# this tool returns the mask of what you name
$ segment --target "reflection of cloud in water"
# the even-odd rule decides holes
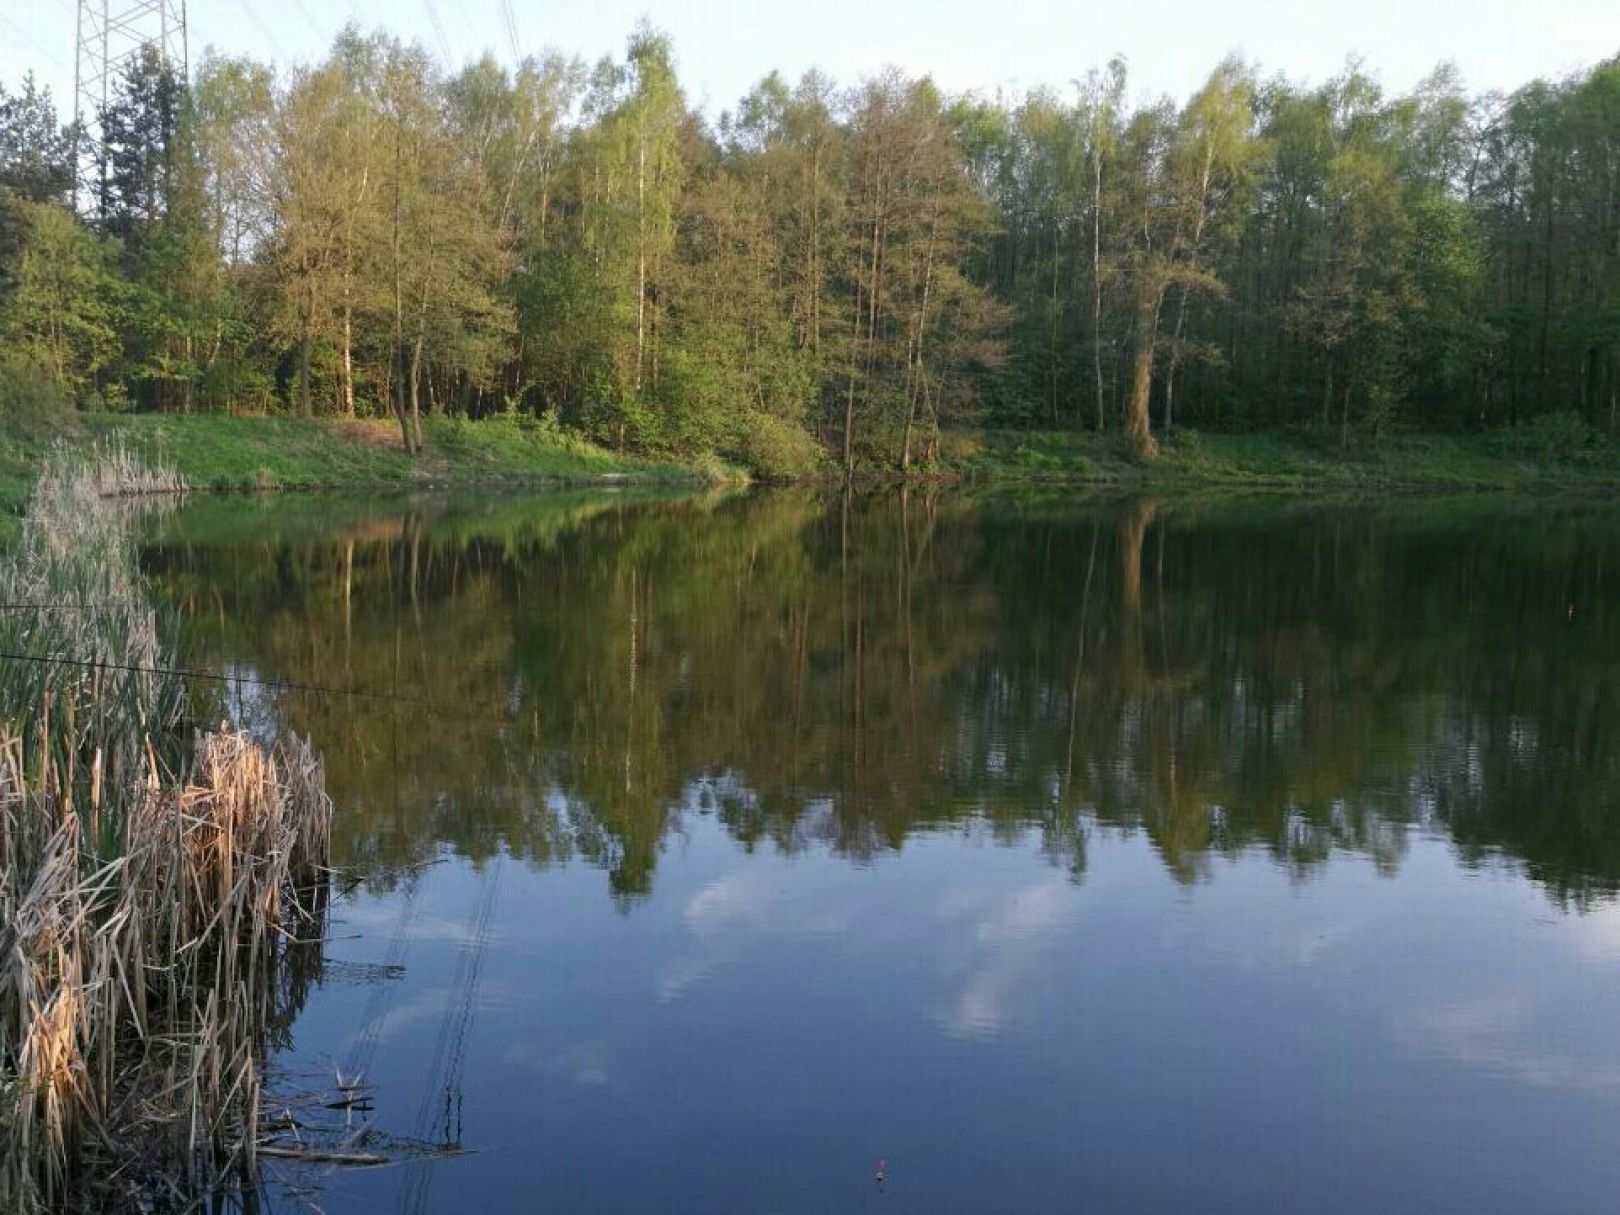
[[[398,926],[400,915],[397,905],[377,903],[373,904],[354,904],[344,909],[336,923],[368,940],[386,940]],[[410,922],[408,936],[411,943],[426,942],[468,947],[478,944],[475,924],[446,917],[418,916]],[[503,935],[497,927],[486,930],[489,944],[499,942]]]
[[[1566,920],[1567,928],[1580,951],[1592,961],[1620,966],[1620,906],[1610,904],[1573,915]]]
[[[1079,908],[1075,886],[1059,875],[1007,894],[964,890],[948,892],[938,904],[938,918],[965,926],[963,950],[947,960],[944,968],[954,990],[933,1012],[933,1020],[946,1035],[959,1038],[990,1037],[1003,1030],[1016,1015],[1015,1002],[1039,956],[1051,948],[1061,929],[1074,918]]]
[[[733,958],[729,953],[723,957],[716,953],[691,953],[676,957],[664,969],[657,984],[657,997],[660,1003],[678,1000],[694,987],[707,979],[718,969]]]
[[[835,936],[851,931],[858,922],[856,908],[847,900],[831,906],[811,901],[815,893],[793,889],[791,868],[745,868],[708,883],[689,898],[682,911],[683,920],[694,935],[705,938],[727,932],[782,934],[797,936]]]
[[[664,968],[657,982],[657,1001],[672,1002],[735,961],[742,938],[771,930],[770,917],[786,895],[780,872],[773,869],[743,868],[705,884],[689,898],[681,913],[687,929],[698,942],[696,948],[673,958]]]
[[[1400,1020],[1396,1033],[1418,1051],[1534,1087],[1588,1092],[1620,1089],[1620,1047],[1599,1010],[1607,1006],[1620,962],[1620,907],[1610,906],[1538,922],[1550,935],[1532,943],[1537,951],[1572,951],[1573,970],[1563,966],[1550,982],[1499,981],[1498,990],[1447,1000]]]
[[[656,997],[661,1002],[676,1001],[738,961],[752,944],[765,940],[812,937],[853,940],[863,924],[898,948],[914,938],[939,939],[937,923],[946,923],[945,939],[954,942],[934,964],[947,990],[934,1007],[922,1011],[952,1037],[983,1037],[997,1034],[1015,1018],[1020,992],[1025,989],[1042,955],[1053,949],[1078,912],[1078,890],[1063,874],[1049,873],[1036,882],[1008,892],[989,886],[952,885],[928,904],[914,907],[909,924],[904,911],[875,901],[880,892],[857,884],[830,901],[822,889],[796,887],[794,869],[744,868],[709,882],[689,897],[681,913],[693,944],[666,963],[657,980]],[[871,931],[861,932],[861,947],[870,946]]]
[[[436,987],[423,990],[405,1001],[386,1010],[367,1027],[361,1027],[350,1034],[344,1042],[345,1049],[353,1049],[364,1037],[381,1042],[401,1031],[439,1016],[449,1004],[451,993],[447,987]]]
[[[1566,1090],[1594,1090],[1620,1087],[1620,1060],[1583,1057],[1562,1049],[1547,1025],[1548,998],[1525,995],[1507,995],[1455,1001],[1419,1013],[1406,1031],[1421,1049],[1462,1065],[1482,1069],[1523,1084]]]
[[[695,947],[674,957],[663,969],[656,987],[659,1002],[675,1001],[737,960],[747,941],[763,937],[828,938],[849,935],[863,918],[856,902],[846,899],[833,906],[824,904],[818,891],[794,888],[795,869],[756,865],[737,870],[705,884],[688,899],[680,914],[695,943]]]
[[[561,1044],[544,1040],[519,1037],[510,1041],[501,1056],[501,1062],[507,1066],[566,1081],[584,1087],[601,1088],[618,1084],[617,1069],[604,1041],[593,1039]]]
[[[767,874],[758,869],[744,869],[706,884],[689,899],[683,911],[683,917],[689,929],[697,936],[709,936],[728,929],[763,927],[764,916],[773,902],[778,901],[783,892],[780,886],[767,880]]]
[[[1317,967],[1329,963],[1352,944],[1380,931],[1375,915],[1363,908],[1342,909],[1336,902],[1306,903],[1292,909],[1292,918],[1270,918],[1229,915],[1187,915],[1171,918],[1160,931],[1158,940],[1163,948],[1184,951],[1246,971]]]

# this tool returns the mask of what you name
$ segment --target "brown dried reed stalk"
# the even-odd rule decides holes
[[[107,495],[164,492],[174,478],[145,468],[126,451],[102,451],[88,463],[61,452],[47,461],[16,544],[0,561],[0,594],[9,602],[42,604],[40,614],[10,613],[0,620],[0,648],[41,659],[0,663],[0,1210],[24,1215],[64,1207],[210,1193],[253,1167],[263,1065],[323,932],[331,808],[319,762],[305,741],[290,737],[268,748],[225,727],[184,744],[173,733],[186,692],[175,678],[150,673],[175,666],[158,629],[123,511]]]

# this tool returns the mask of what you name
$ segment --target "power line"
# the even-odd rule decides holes
[[[116,663],[89,659],[0,651],[0,659],[44,665],[60,665],[84,669],[168,677],[232,684],[248,684],[272,690],[319,694],[401,703],[429,709],[433,708],[432,702],[425,699],[363,689],[343,688],[270,679],[254,675],[231,674],[192,668],[175,668]]]
[[[286,58],[285,52],[269,27],[258,15],[246,0],[237,0],[237,4],[250,21],[271,46],[276,56],[282,59]]]
[[[482,968],[493,934],[493,920],[505,855],[499,851],[483,873],[481,894],[467,926],[468,938],[460,948],[450,989],[460,998],[446,1002],[418,1110],[413,1138],[427,1144],[430,1134],[439,1150],[453,1150],[460,1147],[462,1132],[462,1083],[468,1034],[476,1009]],[[398,1208],[413,1215],[425,1209],[436,1172],[429,1161],[424,1161],[402,1181]]]
[[[500,0],[500,5],[503,21],[513,56],[515,66],[520,63],[522,58],[519,45],[518,31],[511,0]]]
[[[49,62],[66,73],[71,70],[67,64],[50,51],[35,38],[12,17],[0,10],[0,18],[24,40]]]
[[[445,66],[449,68],[452,57],[448,41],[433,0],[422,0],[425,9],[444,58]]]
[[[316,36],[324,39],[323,27],[318,23],[303,0],[292,0],[293,5]]]
[[[346,688],[274,679],[248,674],[235,674],[192,668],[149,666],[115,663],[67,657],[0,651],[0,661],[13,661],[124,673],[171,677],[230,685],[259,687],[271,691],[333,696],[374,702],[406,705],[417,709],[433,719],[451,724],[501,726],[513,724],[510,717],[498,715],[478,715],[447,712],[431,699],[361,688]]]

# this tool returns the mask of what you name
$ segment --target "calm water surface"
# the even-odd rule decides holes
[[[145,554],[163,597],[181,611],[189,661],[268,679],[370,691],[360,699],[250,684],[229,698],[239,717],[312,733],[337,801],[336,862],[347,874],[322,972],[292,1028],[286,1067],[371,1078],[380,1132],[475,1150],[450,1159],[318,1178],[325,1211],[1600,1211],[1620,1188],[1620,512],[1597,504],[1089,500],[1067,492],[1021,497],[757,494],[691,501],[578,496],[488,501],[203,503],[174,518]]]

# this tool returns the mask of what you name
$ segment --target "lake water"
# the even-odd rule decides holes
[[[321,979],[307,992],[279,1062],[289,1073],[367,1075],[379,1134],[468,1152],[375,1170],[276,1175],[332,1212],[510,1210],[619,1212],[1600,1211],[1620,1190],[1620,510],[1596,503],[1096,499],[1068,490],[1015,495],[758,493],[686,500],[590,495],[365,504],[334,498],[203,501],[172,518],[144,554],[162,599],[179,610],[189,664],[364,696],[244,682],[225,698],[246,723],[307,731],[327,760],[340,880]]]

